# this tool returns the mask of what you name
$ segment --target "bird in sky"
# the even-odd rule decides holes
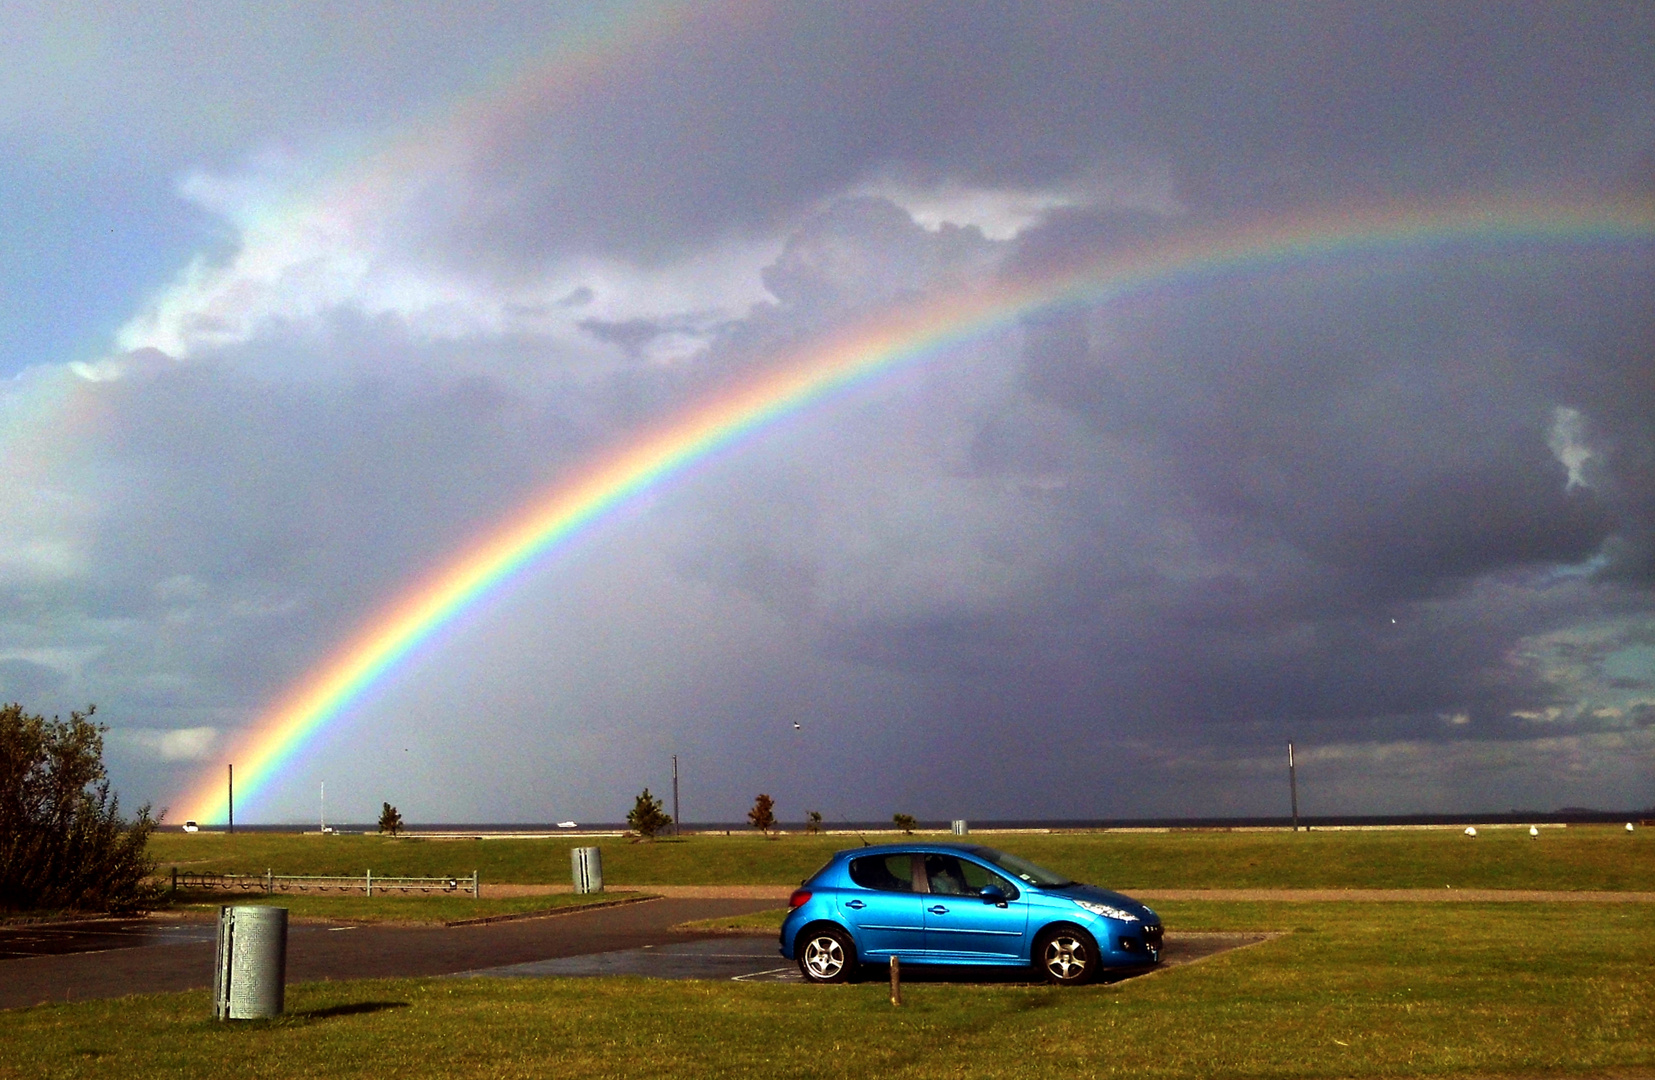
[[[802,730],[800,722],[795,721],[793,724],[794,731]]]

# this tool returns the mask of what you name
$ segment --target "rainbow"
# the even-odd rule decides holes
[[[233,752],[244,800],[254,801],[310,741],[441,628],[611,513],[706,458],[793,414],[886,374],[944,353],[951,346],[1009,328],[1031,312],[1070,303],[1108,303],[1171,287],[1187,287],[1290,267],[1387,258],[1433,258],[1464,252],[1506,256],[1555,247],[1644,246],[1655,237],[1655,208],[1646,203],[1596,203],[1573,205],[1522,203],[1458,205],[1438,209],[1331,215],[1239,230],[1193,232],[1141,250],[1022,283],[1004,283],[895,310],[794,353],[757,378],[722,390],[563,479],[400,598],[312,671],[256,722]],[[205,822],[224,821],[228,806],[216,766],[182,800],[184,816]]]

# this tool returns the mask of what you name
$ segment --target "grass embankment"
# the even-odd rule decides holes
[[[971,839],[1013,852],[1083,880],[1120,888],[1468,888],[1655,891],[1655,829],[1629,834],[1617,826],[1578,826],[1543,830],[1537,839],[1521,829],[1486,829],[1474,840],[1454,830],[1000,834],[985,833]],[[480,871],[484,883],[565,883],[570,877],[569,848],[593,840],[553,839],[430,840],[411,838],[245,833],[232,835],[166,833],[152,837],[150,850],[164,874],[170,866],[202,871],[299,874],[356,873],[435,875]],[[616,887],[668,884],[790,884],[799,882],[837,850],[859,845],[855,837],[790,835],[774,840],[739,835],[692,837],[649,844],[601,838],[606,883]]]
[[[318,894],[293,892],[269,894],[205,893],[182,893],[169,904],[167,909],[187,913],[215,913],[224,904],[272,905],[287,908],[291,920],[354,923],[380,923],[441,924],[469,920],[577,908],[599,904],[609,905],[647,894],[638,892],[608,891],[601,894],[579,895],[569,894],[473,899],[468,895],[408,895]]]
[[[834,987],[613,979],[416,979],[290,986],[287,1017],[274,1023],[214,1024],[203,992],[0,1012],[0,1078],[213,1076],[240,1069],[268,1077],[611,1076],[615,1077],[1064,1076],[1647,1076],[1655,1066],[1655,912],[1649,905],[1164,904],[1159,905],[1172,928],[1289,930],[1274,941],[1140,979],[1080,990],[939,983],[909,984],[901,1010],[890,1007],[882,983]]]

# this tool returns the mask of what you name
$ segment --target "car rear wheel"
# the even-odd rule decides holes
[[[847,980],[855,964],[855,947],[848,934],[834,926],[813,927],[800,936],[796,953],[798,965],[805,980],[816,983],[839,983]]]
[[[1037,940],[1033,952],[1035,965],[1045,980],[1056,985],[1080,985],[1091,981],[1100,969],[1101,958],[1095,940],[1083,930],[1070,926],[1057,926],[1043,931]]]

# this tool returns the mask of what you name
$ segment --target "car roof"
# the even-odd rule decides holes
[[[984,849],[983,845],[955,843],[940,841],[915,841],[906,843],[878,845],[871,845],[859,848],[845,849],[835,853],[835,859],[845,859],[869,855],[877,855],[911,853],[962,853],[975,855]]]

